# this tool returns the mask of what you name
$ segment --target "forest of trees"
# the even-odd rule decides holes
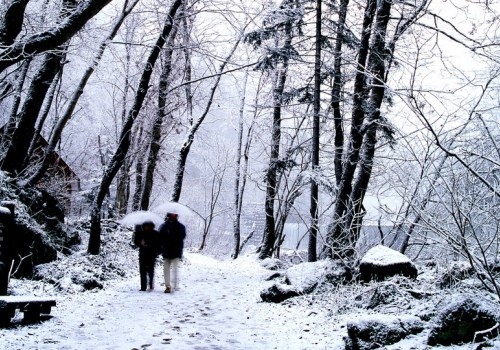
[[[438,244],[463,257],[478,268],[484,268],[500,244],[500,119],[496,116],[500,109],[499,8],[494,2],[417,0],[400,1],[378,0],[268,0],[264,1],[224,0],[4,0],[0,6],[0,65],[1,167],[19,187],[45,185],[54,156],[62,157],[78,176],[82,190],[74,197],[70,215],[91,221],[88,253],[99,254],[101,239],[101,220],[171,201],[186,204],[202,218],[200,250],[211,244],[210,236],[221,235],[231,242],[228,254],[237,259],[244,238],[252,233],[241,225],[247,213],[260,213],[262,232],[255,232],[263,241],[258,248],[260,259],[279,255],[287,222],[293,218],[307,227],[308,261],[326,257],[347,259],[356,258],[364,224],[378,227],[380,242],[404,253],[411,249],[417,254],[427,246]],[[52,195],[60,196],[66,184],[51,186]],[[39,134],[47,141],[40,152],[36,149]]]

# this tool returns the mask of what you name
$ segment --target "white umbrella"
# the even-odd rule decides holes
[[[152,221],[157,228],[164,221],[162,216],[150,211],[136,211],[128,214],[119,221],[120,224],[125,225],[140,225],[147,221]]]
[[[192,219],[193,216],[197,216],[192,209],[182,204],[175,202],[166,202],[151,209],[152,212],[160,215],[164,217],[168,213],[173,213],[178,215],[181,220]]]

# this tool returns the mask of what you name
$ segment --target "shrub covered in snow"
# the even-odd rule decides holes
[[[469,263],[461,262],[456,262],[448,266],[443,273],[439,276],[438,283],[441,288],[450,288],[455,286],[462,281],[473,276],[475,272],[471,265]]]
[[[417,334],[424,330],[424,324],[418,317],[409,315],[403,315],[399,316],[380,314],[367,315],[359,316],[347,323],[347,331],[348,335],[344,338],[346,346],[346,350],[354,350],[375,349],[384,346],[396,343],[408,336],[412,334]]]
[[[416,267],[410,259],[404,255],[390,248],[381,245],[377,245],[369,250],[362,259],[359,266],[360,278],[362,281],[367,282],[371,280],[381,281],[389,277],[396,275],[402,275],[411,278],[417,278],[418,271]]]
[[[59,291],[70,293],[103,288],[106,282],[112,280],[124,277],[133,273],[137,268],[137,253],[130,245],[132,238],[132,229],[124,227],[112,221],[103,221],[102,228],[102,239],[101,252],[98,256],[86,254],[85,246],[81,246],[79,251],[69,256],[62,256],[56,261],[35,267],[35,278],[54,285]],[[89,225],[88,221],[83,221],[74,224],[84,239],[84,243],[87,240]]]

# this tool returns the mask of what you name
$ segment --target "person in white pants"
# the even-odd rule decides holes
[[[179,272],[179,264],[180,260],[178,257],[173,259],[164,259],[164,277],[166,289],[165,293],[170,293],[166,290],[170,288],[170,292],[178,290]]]
[[[159,228],[160,235],[162,243],[162,253],[164,260],[165,293],[170,293],[179,288],[179,262],[183,255],[184,241],[186,234],[185,226],[178,221],[178,214],[170,212],[165,216],[165,221]]]

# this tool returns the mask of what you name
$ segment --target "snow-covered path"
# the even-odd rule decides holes
[[[321,311],[298,305],[292,306],[260,303],[259,292],[263,286],[262,277],[268,274],[251,258],[244,258],[237,261],[220,261],[198,254],[187,254],[187,263],[181,267],[181,290],[172,294],[164,294],[160,281],[162,274],[158,268],[157,288],[152,292],[139,292],[138,277],[127,279],[96,293],[83,293],[60,298],[52,313],[54,317],[39,324],[18,326],[0,330],[0,349],[208,349],[308,349],[343,348],[341,338],[332,334],[339,333],[336,325],[332,325]]]

